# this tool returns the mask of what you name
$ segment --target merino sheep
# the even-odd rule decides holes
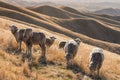
[[[95,71],[97,71],[97,75],[99,78],[99,71],[101,67],[104,60],[104,56],[103,51],[101,48],[94,48],[91,53],[89,57],[90,60],[89,65],[90,72],[91,76],[93,76]]]
[[[18,50],[16,51],[21,51],[21,46],[23,39],[23,34],[25,31],[25,29],[18,29],[15,25],[11,25],[13,26],[10,26],[11,30],[11,32],[14,36],[18,44]]]
[[[76,38],[76,39],[68,41],[69,42],[66,42],[64,49],[66,54],[67,66],[67,68],[70,68],[73,63],[73,60],[76,55],[79,45],[81,41],[79,38]]]
[[[45,43],[47,47],[51,47],[54,42],[56,38],[53,36],[49,38],[46,38],[46,42]]]
[[[59,48],[61,49],[62,47],[63,49],[66,43],[66,41],[61,41],[59,44]]]
[[[41,61],[41,63],[46,63],[46,48],[45,44],[46,40],[45,34],[41,32],[31,32],[33,31],[29,29],[26,29],[25,33],[24,31],[24,40],[26,44],[28,49],[27,50],[29,58],[31,57],[31,49],[33,44],[38,45],[40,46],[42,50],[42,54],[40,58],[39,57],[39,61]]]

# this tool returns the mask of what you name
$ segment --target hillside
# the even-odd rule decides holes
[[[120,78],[119,66],[120,60],[119,56],[120,52],[120,36],[119,38],[120,32],[120,22],[112,18],[101,16],[95,14],[80,12],[73,8],[64,6],[60,7],[55,7],[47,5],[40,6],[36,7],[32,7],[26,8],[10,4],[6,2],[0,1],[0,34],[0,65],[1,69],[0,73],[5,72],[1,75],[0,76],[0,80],[21,80],[19,79],[26,80],[62,80],[60,79],[67,80],[79,80],[83,79],[88,80],[92,80],[86,75],[89,75],[88,64],[88,62],[89,54],[94,47],[100,47],[104,49],[105,61],[101,70],[101,74],[100,75],[102,79],[103,80],[119,80]],[[37,46],[33,46],[33,54],[32,56],[34,60],[32,61],[33,67],[32,65],[32,70],[31,72],[29,68],[27,62],[22,62],[22,54],[25,54],[25,50],[26,48],[24,42],[22,45],[22,49],[23,51],[17,55],[12,55],[14,54],[16,49],[17,49],[17,44],[14,37],[11,33],[10,30],[9,25],[13,25],[12,24],[16,25],[19,28],[31,28],[34,30],[32,31],[42,32],[47,36],[45,37],[55,36],[57,39],[51,48],[47,48],[47,66],[39,65],[38,64],[37,60],[40,55],[39,53],[41,53],[41,49]],[[73,70],[68,70],[65,68],[66,64],[64,51],[58,48],[58,46],[59,42],[65,40],[67,41],[76,37],[80,38],[82,41],[79,48],[77,55],[74,61],[75,66],[74,66]]]
[[[55,7],[47,5],[43,5],[43,6],[36,7],[28,8],[29,9],[39,13],[43,14],[56,18],[66,19],[75,18],[84,18],[84,16],[78,15],[67,11],[60,8]]]
[[[0,73],[2,73],[2,75],[0,77],[1,80],[5,79],[20,80],[28,80],[32,79],[37,80],[57,80],[62,78],[64,80],[68,79],[69,80],[81,80],[79,79],[91,80],[90,78],[85,75],[89,75],[89,71],[87,66],[88,64],[89,59],[88,55],[95,46],[93,46],[83,43],[80,44],[79,50],[75,59],[75,64],[79,66],[74,68],[76,70],[68,70],[64,67],[66,66],[64,56],[65,55],[63,50],[59,49],[58,48],[58,43],[63,40],[69,40],[70,38],[62,34],[56,33],[52,31],[47,30],[43,28],[37,28],[29,27],[29,26],[22,23],[17,23],[17,22],[6,19],[0,18],[0,26],[3,26],[1,27],[0,28],[0,33],[3,33],[1,34],[0,35],[0,63],[3,65],[0,65],[1,68]],[[29,70],[28,63],[23,63],[21,60],[21,54],[24,54],[25,50],[25,46],[23,43],[22,47],[23,51],[18,55],[12,55],[14,54],[14,50],[18,47],[17,46],[16,42],[13,36],[10,32],[9,30],[9,26],[7,26],[11,24],[14,24],[20,28],[31,28],[35,31],[40,31],[45,33],[47,37],[48,36],[52,36],[54,34],[55,37],[57,37],[57,41],[54,44],[47,52],[47,66],[42,66],[42,65],[37,67],[35,66],[32,67],[32,72]],[[105,55],[105,59],[101,72],[101,76],[102,80],[103,80],[110,79],[108,80],[116,79],[120,79],[119,72],[119,65],[120,59],[118,54],[112,53],[108,51],[104,50]],[[33,49],[33,54],[34,62],[33,60],[34,65],[39,63],[36,61],[39,55],[39,46],[34,46]],[[85,60],[84,61],[84,62],[81,61]],[[9,76],[8,74],[9,72]]]
[[[61,6],[60,8],[69,12],[74,13],[79,15],[80,13],[80,12],[72,8],[65,6]]]
[[[108,39],[106,36],[102,38],[101,37],[97,38],[93,36],[90,36],[96,34],[100,35],[109,34],[109,33],[110,32],[106,33],[107,31],[102,32],[100,33],[96,33],[97,31],[93,34],[88,35],[86,34],[92,33],[94,33],[92,32],[96,30],[92,30],[90,32],[86,31],[82,31],[81,33],[81,29],[78,33],[75,28],[72,32],[72,27],[71,30],[69,26],[75,27],[71,25],[73,25],[80,26],[81,25],[78,23],[77,24],[75,23],[80,21],[81,23],[82,21],[84,19],[80,19],[81,17],[86,19],[92,17],[90,18],[94,18],[91,20],[96,20],[92,22],[96,22],[94,23],[99,25],[96,26],[100,26],[102,25],[98,23],[102,23],[104,20],[104,23],[110,23],[110,22],[109,20],[101,18],[91,15],[87,14],[83,14],[83,13],[80,15],[66,11],[64,11],[64,13],[68,14],[66,13],[72,14],[68,16],[71,17],[76,18],[75,17],[76,15],[77,19],[75,19],[75,21],[71,22],[74,24],[70,25],[69,24],[68,19],[63,20],[63,19],[60,18],[60,20],[58,17],[54,18],[55,17],[51,18],[50,16],[42,14],[42,15],[32,11],[28,10],[24,8],[22,8],[23,12],[19,11],[22,9],[18,7],[18,9],[10,8],[10,6],[8,10],[8,8],[3,8],[1,7],[0,13],[3,17],[4,16],[15,19],[20,21],[25,22],[39,26],[43,27],[56,32],[64,34],[71,37],[80,37],[84,42],[94,45],[104,48],[108,50],[109,50],[119,53],[119,45],[113,44],[114,43],[118,43],[120,42],[116,42],[120,40],[116,40],[112,38],[113,39],[109,39],[112,37],[108,37]],[[119,31],[119,30],[120,29],[113,26],[104,25],[107,27],[108,26],[115,36],[116,36],[120,35],[116,33]],[[55,8],[55,10],[54,9],[52,6],[53,12],[56,11],[60,10],[61,11],[60,9]],[[48,9],[52,7],[46,6]],[[95,45],[93,42],[94,40],[96,43]],[[42,18],[37,17],[39,15]],[[116,22],[116,26],[118,24],[120,24]],[[82,25],[82,23],[81,26],[84,26],[85,26],[84,24]],[[114,21],[111,21],[112,22],[114,22],[115,25],[115,22]],[[82,32],[86,32],[87,33],[82,33]],[[28,11],[30,12],[28,15]],[[89,23],[90,19],[89,21],[86,23]],[[93,25],[95,24],[91,25],[91,26],[95,26]],[[36,15],[37,15],[37,16],[33,16]],[[113,31],[116,30],[118,31]],[[106,41],[108,42],[103,42]],[[113,46],[115,47],[110,47]],[[8,5],[10,5],[9,3]],[[14,7],[13,5],[12,7]],[[9,16],[8,14],[9,12]],[[107,22],[105,21],[107,20]],[[60,22],[61,24],[59,24]],[[85,28],[84,30],[86,30]],[[97,30],[99,29],[95,29]],[[120,37],[116,37],[118,38]],[[7,6],[7,3],[6,4]],[[74,14],[74,17],[73,16]],[[62,20],[62,23],[61,22]],[[100,39],[102,40],[99,40]],[[109,42],[111,43],[108,43]]]
[[[116,16],[104,15],[97,15],[99,16],[111,19],[118,21],[120,21],[120,16]]]
[[[25,0],[11,0],[13,1],[9,0],[0,0],[3,1],[7,2],[11,4],[12,4],[23,7],[31,6],[35,6],[37,3],[33,1],[30,2]]]
[[[69,16],[62,11],[57,9],[58,8],[56,8],[49,6],[45,5],[47,6],[34,7],[36,8],[30,9],[32,10],[46,15],[55,17],[60,18],[66,18],[64,19],[71,18]]]
[[[100,40],[109,42],[114,43],[120,44],[119,40],[118,42],[119,38],[118,38],[120,34],[120,32],[118,31],[116,31],[108,27],[107,25],[99,23],[99,22],[94,20],[88,19],[72,19],[70,20],[63,20],[60,22],[58,22],[58,24],[64,27],[66,27],[66,28],[78,33],[88,36],[92,38]],[[111,33],[112,31],[112,35]]]
[[[98,10],[93,13],[98,14],[105,15],[116,16],[120,16],[120,9],[107,8],[106,9]]]

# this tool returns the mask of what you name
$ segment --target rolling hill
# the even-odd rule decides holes
[[[59,33],[61,33],[71,37],[80,37],[84,42],[101,47],[105,48],[106,49],[110,49],[108,50],[114,51],[118,53],[119,53],[119,50],[115,50],[119,48],[119,46],[115,44],[119,44],[119,40],[115,38],[110,39],[110,37],[108,36],[107,38],[106,36],[101,38],[100,36],[98,37],[90,36],[96,34],[104,36],[105,34],[109,35],[109,34],[112,30],[112,32],[114,35],[114,37],[118,36],[120,34],[116,34],[119,33],[119,29],[118,25],[119,23],[114,21],[114,20],[105,19],[101,17],[87,14],[85,13],[86,14],[81,13],[80,15],[56,8],[48,6],[41,6],[46,8],[44,8],[44,11],[47,11],[47,9],[51,9],[54,11],[50,12],[53,16],[53,12],[56,17],[52,17],[48,15],[45,14],[49,12],[44,12],[44,14],[42,14],[38,12],[34,12],[30,10],[24,8],[20,8],[15,6],[12,6],[11,4],[11,7],[7,8],[5,6],[1,6],[0,14],[3,16],[4,16],[18,20],[32,24],[46,28],[50,30],[55,31]],[[88,26],[89,28],[89,25],[83,25],[87,23],[90,23],[91,26],[96,26],[100,26],[110,30],[110,31],[102,31],[103,29],[101,31],[103,32],[99,33],[93,32],[94,30],[95,32],[94,27],[90,32],[86,31],[88,29],[84,29],[84,31],[81,30],[77,31],[75,30],[79,30],[75,28],[75,26]],[[67,19],[61,18],[59,18],[58,14],[60,14],[59,12],[63,13],[60,11],[63,11],[64,15],[62,16],[64,16],[68,13],[70,14],[66,15],[72,18],[76,18],[73,22]],[[104,23],[108,23],[111,24],[112,22],[117,25],[117,27],[106,24]],[[102,23],[103,21],[105,26],[98,24],[100,23],[104,24]],[[113,46],[115,46],[114,48],[109,45],[110,43]],[[93,40],[97,43],[95,45],[92,40]],[[87,18],[90,18],[91,20],[87,20]],[[86,21],[87,22],[83,24],[84,21]],[[58,11],[57,15],[56,16],[56,12]],[[99,27],[96,29],[97,30],[99,30]],[[80,29],[81,29],[81,27],[77,27]],[[94,34],[89,34],[89,33],[93,33]],[[8,4],[8,6],[10,6],[10,4]],[[6,2],[5,5],[7,5],[7,4]],[[41,9],[43,8],[38,7]],[[3,2],[0,3],[3,4]],[[80,19],[83,18],[85,19]],[[74,29],[73,31],[71,30]],[[107,33],[105,32],[109,32],[108,33]],[[9,16],[8,14],[9,12]],[[110,36],[112,36],[111,34]],[[37,17],[38,16],[40,17]],[[92,21],[92,24],[91,22]],[[82,24],[79,24],[80,23]],[[95,25],[94,24],[95,22]],[[104,45],[106,46],[103,46]]]
[[[98,10],[93,13],[98,14],[105,15],[116,16],[120,16],[120,9],[107,8],[106,9]]]
[[[96,14],[99,16],[106,18],[112,19],[118,21],[120,21],[120,16],[116,16],[104,15],[100,15]]]
[[[82,79],[89,74],[89,71],[87,66],[88,64],[88,55],[95,46],[100,47],[104,49],[105,54],[105,61],[101,71],[101,74],[102,80],[106,80],[120,79],[119,66],[120,60],[119,56],[120,52],[120,36],[119,38],[120,32],[120,22],[115,20],[116,19],[112,18],[101,16],[95,14],[87,13],[80,12],[73,8],[64,6],[60,7],[55,7],[47,5],[46,5],[35,7],[26,8],[18,6],[13,5],[6,2],[0,1],[0,34],[0,61],[3,65],[0,65],[1,69],[0,73],[5,72],[1,75],[0,76],[0,80],[4,79],[19,80],[22,78],[22,80],[53,80],[61,79],[66,80],[78,80]],[[54,35],[57,39],[53,45],[52,47],[47,50],[47,57],[48,65],[43,67],[44,66],[39,66],[37,69],[34,65],[31,72],[28,67],[28,62],[24,63],[21,61],[21,57],[25,52],[25,47],[24,43],[22,47],[23,51],[19,54],[21,55],[12,55],[14,54],[14,50],[16,50],[17,46],[16,42],[13,36],[10,32],[9,28],[10,27],[8,26],[13,24],[19,27],[20,28],[31,28],[35,31],[42,32],[48,37]],[[77,71],[79,67],[80,71],[80,72],[76,73],[76,71],[66,70],[65,67],[65,63],[64,55],[65,55],[63,50],[58,49],[58,45],[60,41],[67,40],[69,40],[76,37],[81,38],[82,42],[79,48],[77,55],[75,59],[75,63],[77,66]],[[39,63],[36,61],[41,52],[41,50],[39,50],[39,46],[34,46],[33,49],[33,58],[35,58],[33,62],[35,64]],[[4,66],[4,65],[9,65],[11,67]],[[10,72],[10,76],[6,74]],[[86,60],[83,63],[82,60]],[[18,78],[21,77],[20,79]]]
[[[71,18],[66,14],[64,14],[66,13],[61,10],[59,10],[56,8],[49,6],[45,5],[47,6],[43,6],[32,8],[31,10],[41,13],[46,15],[55,17],[60,18],[66,18],[64,19]]]

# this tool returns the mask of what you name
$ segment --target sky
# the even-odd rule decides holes
[[[59,1],[57,2],[62,1],[63,2],[64,1],[68,1],[73,2],[71,1],[75,2],[73,1],[78,2],[78,1],[83,2],[120,2],[120,0],[24,0],[27,1],[38,1],[42,2],[46,1],[55,2]]]

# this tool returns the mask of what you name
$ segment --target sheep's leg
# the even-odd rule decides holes
[[[28,47],[28,61],[30,62],[32,55],[31,56],[32,52],[32,46],[30,44]]]
[[[97,71],[97,77],[99,77],[99,68]]]
[[[66,55],[67,65],[67,69],[70,69],[71,68],[72,58],[71,60],[71,55],[69,54]]]
[[[28,54],[28,47],[26,45],[26,54]]]
[[[93,78],[94,78],[94,71],[92,70],[90,70],[90,77]]]
[[[71,56],[71,66],[74,66],[74,57],[76,56],[72,55]]]
[[[71,69],[71,60],[67,60],[67,69]]]
[[[100,69],[102,65],[102,63],[99,63],[99,65],[97,65],[97,77],[100,78],[99,71],[100,73]]]
[[[45,44],[39,44],[42,49],[42,53],[39,59],[39,62],[43,64],[46,64],[46,48]]]
[[[22,41],[18,42],[18,48],[16,52],[16,53],[21,52],[21,42]]]
[[[21,46],[22,42],[20,41],[19,46],[20,46],[19,49],[21,53]]]
[[[69,67],[69,60],[67,60],[67,70]]]
[[[100,72],[99,74],[100,70],[100,66],[97,70],[97,78],[100,78]]]

